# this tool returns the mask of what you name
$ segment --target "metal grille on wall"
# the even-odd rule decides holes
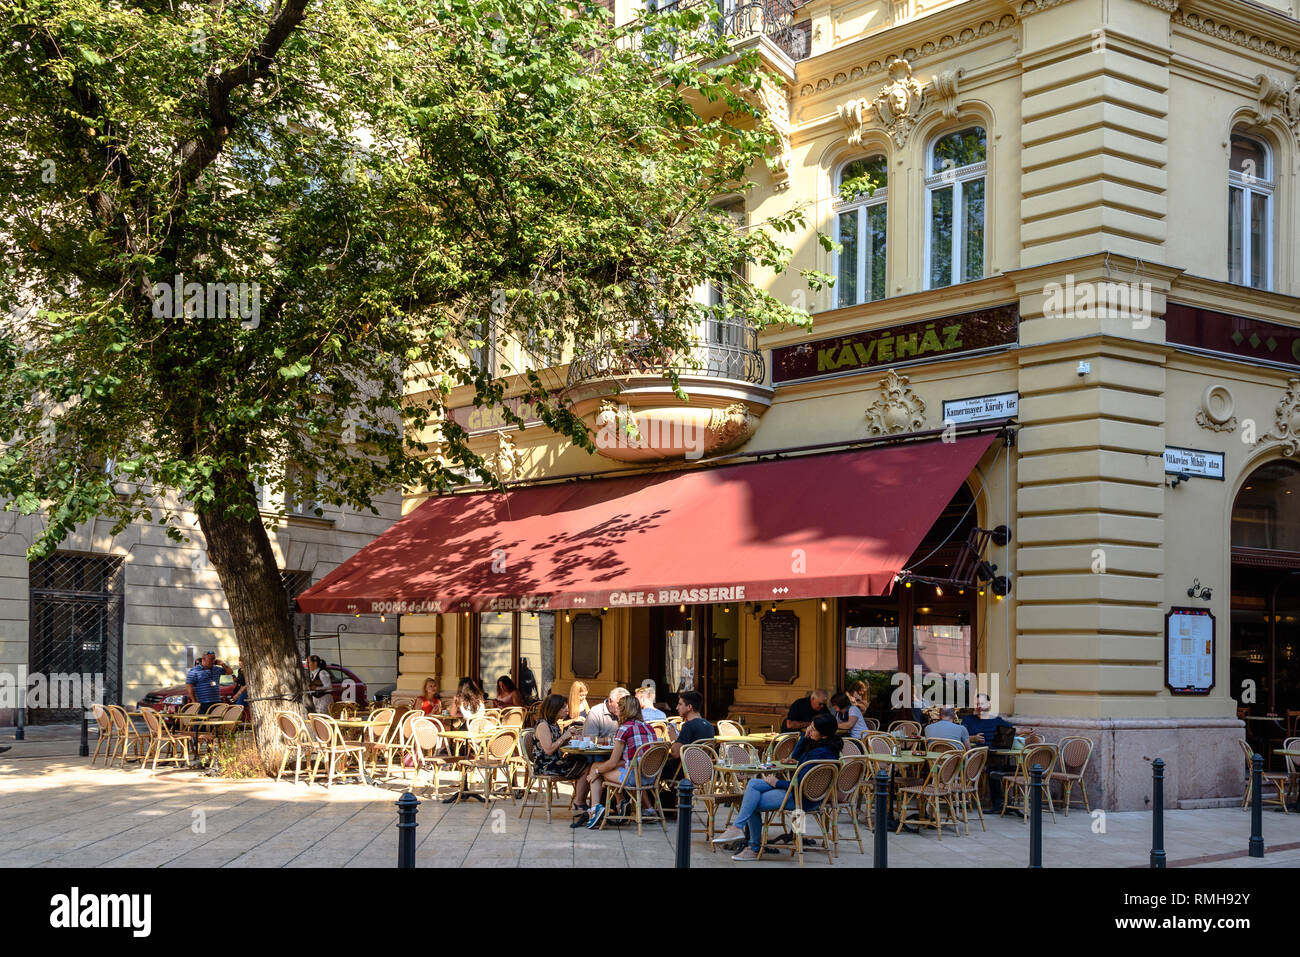
[[[99,681],[105,703],[121,703],[124,600],[124,563],[122,558],[98,557],[59,552],[51,557],[32,561],[29,566],[29,686],[33,692],[27,717],[28,723],[56,723],[77,721],[90,702],[83,699],[94,682]]]
[[[286,591],[294,636],[300,659],[305,659],[309,653],[309,646],[311,631],[311,614],[297,611],[294,600],[311,585],[311,572],[282,570],[280,574],[282,583]]]

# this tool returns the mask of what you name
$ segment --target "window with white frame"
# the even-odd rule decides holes
[[[837,308],[885,298],[886,292],[887,161],[885,156],[877,155],[851,161],[841,168],[836,179],[836,240],[841,249],[835,255],[834,270]],[[861,191],[847,202],[841,195],[841,186],[867,176],[875,188],[873,192]]]
[[[715,373],[739,377],[737,363],[741,361],[740,352],[744,347],[747,324],[742,315],[727,316],[728,292],[725,284],[710,279],[696,286],[694,298],[699,305],[701,318],[696,331],[696,340],[699,347],[699,358],[707,369]],[[738,230],[746,227],[746,213],[743,201],[735,200],[714,205],[714,212],[731,220]],[[732,266],[736,282],[744,280],[744,262],[738,262]]]
[[[983,278],[985,266],[985,207],[987,160],[986,131],[979,126],[945,134],[934,141],[928,153],[926,185],[927,207],[925,246],[926,288],[938,288]]]
[[[1271,287],[1272,233],[1272,203],[1275,184],[1270,150],[1265,143],[1234,130],[1230,143],[1228,242],[1228,260],[1229,282],[1264,289]]]

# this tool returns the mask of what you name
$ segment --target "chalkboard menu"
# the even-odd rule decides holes
[[[596,676],[600,673],[601,655],[601,619],[596,615],[582,614],[575,617],[572,622],[571,643],[571,668],[574,676],[586,678]]]
[[[792,684],[798,673],[798,617],[793,611],[768,611],[760,621],[760,673],[767,683]]]

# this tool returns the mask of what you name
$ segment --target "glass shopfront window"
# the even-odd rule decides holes
[[[497,679],[503,675],[510,675],[526,701],[546,695],[555,679],[555,614],[550,612],[498,613],[490,612],[477,615],[476,656],[477,676],[489,697],[495,696]]]

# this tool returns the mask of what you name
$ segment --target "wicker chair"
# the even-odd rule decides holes
[[[648,723],[650,728],[654,731],[657,740],[664,741],[671,743],[673,739],[670,730],[670,725],[665,721],[656,720]]]
[[[159,761],[180,765],[188,765],[190,759],[189,750],[189,738],[175,735],[166,725],[155,710],[150,708],[141,708],[141,715],[149,732],[148,744],[141,761],[143,767],[153,757],[152,770],[156,771]],[[168,756],[162,757],[165,750]]]
[[[715,769],[713,750],[696,742],[682,747],[680,753],[682,773],[694,786],[693,804],[703,806],[706,816],[705,836],[711,850],[716,853],[716,847],[712,842],[715,829],[716,814],[719,807],[726,806],[733,810],[740,802],[742,796],[739,791],[727,786]]]
[[[964,752],[952,749],[933,762],[922,784],[899,787],[898,833],[903,829],[909,804],[915,799],[919,815],[912,823],[922,827],[935,827],[941,842],[944,825],[951,823],[959,836],[961,819],[957,812],[961,781],[960,774]],[[944,804],[949,812],[946,820],[943,815]],[[924,813],[927,809],[933,812],[930,817]]]
[[[527,717],[527,709],[523,707],[509,707],[502,710],[500,716],[500,726],[507,727],[523,728]]]
[[[1030,729],[1024,736],[1024,743],[1026,747],[1033,745],[1044,743],[1045,739],[1041,733]]]
[[[111,754],[106,764],[111,765],[115,759],[120,759],[124,768],[128,760],[141,760],[148,740],[139,730],[127,715],[125,709],[118,705],[105,705],[114,725],[116,745],[116,750]],[[130,752],[133,748],[135,752],[133,757]]]
[[[898,733],[910,737],[917,737],[921,735],[921,728],[920,724],[912,720],[898,720],[891,723],[886,730],[890,733]]]
[[[959,795],[963,819],[967,835],[969,835],[969,817],[968,812],[971,802],[975,806],[983,831],[987,830],[983,816],[980,796],[984,772],[987,766],[989,750],[988,746],[978,746],[964,753],[960,772]]]
[[[1265,794],[1261,794],[1261,805],[1275,804],[1280,805],[1285,813],[1289,813],[1286,802],[1289,779],[1287,772],[1272,772],[1264,770],[1261,775],[1261,790],[1265,791],[1272,786],[1274,790],[1274,799],[1269,799]],[[1246,768],[1246,787],[1243,799],[1243,809],[1249,805],[1252,796],[1253,764],[1254,751],[1245,739],[1238,741],[1244,753]]]
[[[1003,804],[1001,816],[1010,808],[1017,809],[1017,804],[1015,799],[1018,795],[1018,807],[1027,824],[1032,781],[1031,774],[1033,766],[1037,764],[1043,769],[1043,782],[1050,781],[1051,775],[1055,768],[1058,756],[1055,746],[1042,743],[1025,746],[1020,756],[1017,770],[1011,775],[1003,778]],[[1043,791],[1054,822],[1055,818],[1053,802],[1050,787],[1044,786]]]
[[[441,731],[440,725],[431,718],[420,715],[412,720],[409,726],[410,732],[404,749],[411,757],[414,770],[412,788],[418,786],[419,773],[423,770],[430,771],[430,781],[428,787],[432,788],[434,799],[439,798],[439,773],[445,765],[452,762],[443,752],[440,735]]]
[[[177,713],[184,715],[196,715],[200,713],[202,706],[199,702],[190,702],[183,705],[178,709]]]
[[[808,819],[816,821],[820,829],[823,846],[829,862],[833,863],[831,844],[833,827],[831,818],[834,807],[834,788],[841,767],[838,761],[814,761],[801,764],[799,770],[803,773],[785,790],[780,806],[764,814],[760,825],[762,832],[758,859],[768,850],[768,828],[778,822],[784,830],[793,830],[795,837],[794,851],[802,867],[804,834]],[[797,822],[788,822],[787,817],[798,814]],[[817,804],[816,809],[808,809],[811,804]]]
[[[876,717],[864,716],[864,720],[871,731],[880,731],[880,721]]]
[[[861,739],[846,736],[842,740],[842,757],[855,757],[865,754],[865,746]]]
[[[717,734],[720,736],[744,736],[746,732],[742,725],[733,720],[726,719],[722,719],[717,722]]]
[[[457,803],[468,793],[468,776],[474,771],[482,772],[484,780],[484,801],[490,801],[497,771],[501,771],[505,779],[507,795],[513,804],[515,800],[511,776],[511,758],[517,749],[520,729],[511,727],[497,727],[483,740],[475,742],[475,753],[470,758],[459,762],[462,776],[461,788],[457,795]]]
[[[362,784],[368,783],[364,771],[365,745],[360,742],[349,742],[345,740],[335,719],[328,715],[312,714],[308,716],[308,730],[313,740],[316,757],[313,767],[313,778],[318,772],[322,761],[328,761],[328,772],[325,787],[331,787],[336,773],[341,777],[346,776],[348,761],[354,762],[356,773]]]
[[[720,757],[725,764],[732,765],[753,765],[759,763],[758,751],[752,746],[742,742],[722,742],[717,749]]]
[[[838,855],[839,822],[842,814],[847,811],[849,821],[852,825],[860,853],[864,853],[860,829],[857,818],[857,806],[870,768],[864,757],[846,755],[841,758],[841,767],[836,779],[834,793],[834,804],[831,817],[832,827],[832,840],[835,846],[835,854]]]
[[[892,755],[895,751],[897,743],[893,736],[885,732],[868,732],[864,737],[866,753],[873,754]]]
[[[1293,793],[1300,794],[1300,758],[1290,755],[1284,756],[1286,773],[1288,777],[1289,785]],[[1300,736],[1287,737],[1283,742],[1281,750],[1292,751],[1300,750]]]
[[[95,749],[89,762],[92,767],[103,749],[105,754],[105,760],[106,766],[115,747],[115,733],[114,724],[111,716],[104,706],[96,702],[91,704],[98,731]]]
[[[531,757],[536,739],[536,732],[531,728],[526,730],[520,735],[518,743],[519,755],[524,760],[520,766],[524,775],[523,788],[523,798],[520,803],[519,817],[523,817],[525,810],[545,808],[548,824],[552,819],[552,812],[559,785],[570,780],[559,775],[537,773]],[[536,793],[545,800],[533,803],[531,797]]]
[[[1083,809],[1090,812],[1090,804],[1083,779],[1094,745],[1092,739],[1082,736],[1067,736],[1058,741],[1059,767],[1050,776],[1049,780],[1061,782],[1064,814],[1067,818],[1071,804],[1071,794],[1073,786],[1077,783],[1083,799]]]
[[[370,719],[375,723],[366,728],[363,741],[370,762],[372,776],[377,774],[379,761],[382,755],[386,763],[385,779],[391,776],[393,755],[403,753],[402,741],[392,741],[395,731],[399,731],[395,709],[390,707],[380,707],[371,713]]]
[[[605,782],[607,792],[606,803],[611,803],[614,793],[625,795],[632,812],[618,815],[607,813],[600,824],[602,831],[611,817],[620,820],[636,820],[638,837],[642,834],[643,814],[641,804],[642,795],[649,796],[658,814],[658,820],[666,835],[667,831],[658,782],[671,752],[668,743],[657,741],[641,748],[628,766],[623,782]]]
[[[769,746],[769,760],[778,763],[782,763],[789,760],[801,735],[796,732],[781,735],[773,739]]]
[[[944,752],[956,750],[960,751],[964,749],[960,742],[946,738],[930,738],[925,740],[925,746],[927,751],[934,753]]]
[[[277,781],[281,780],[291,753],[295,756],[295,771],[294,784],[298,783],[302,767],[303,758],[311,754],[311,739],[300,716],[295,712],[281,710],[275,713],[276,724],[279,732],[282,751],[282,760],[276,776]]]

